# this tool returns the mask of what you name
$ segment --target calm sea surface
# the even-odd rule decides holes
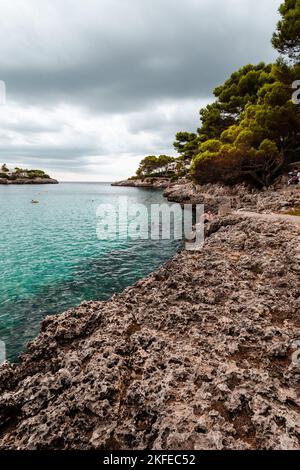
[[[49,314],[55,314],[77,305],[84,300],[104,300],[119,292],[155,269],[174,255],[180,247],[180,242],[172,240],[156,241],[146,240],[99,240],[96,231],[97,221],[96,212],[99,204],[118,204],[119,196],[127,196],[129,203],[141,203],[149,207],[151,204],[166,203],[160,191],[145,189],[112,187],[108,184],[90,183],[61,183],[60,185],[34,186],[0,186],[0,340],[5,341],[8,360],[16,361],[28,341],[37,335],[42,319]],[[30,204],[33,199],[39,200],[39,204]]]

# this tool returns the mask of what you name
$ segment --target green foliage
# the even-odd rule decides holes
[[[136,173],[138,177],[139,176],[143,176],[149,174],[150,174],[156,169],[157,163],[157,157],[155,156],[146,156],[140,163],[140,165]]]
[[[221,144],[219,140],[215,139],[210,139],[212,140],[208,140],[200,145],[200,152],[209,152],[214,153],[212,152],[217,152],[220,150]]]
[[[166,168],[166,170],[163,174],[168,174],[167,168],[168,164],[169,164],[175,161],[176,160],[172,157],[164,155],[160,155],[159,157],[153,156],[148,156],[143,159],[140,164],[139,168],[135,174],[139,177],[145,177],[147,176],[154,175],[156,172],[159,173],[159,170],[162,169]]]
[[[292,102],[293,82],[300,79],[300,0],[285,0],[280,9],[281,19],[273,36],[273,46],[290,61],[280,57],[275,64],[260,63],[256,65],[249,64],[234,72],[225,83],[214,90],[216,100],[200,111],[201,126],[196,133],[186,132],[177,133],[174,147],[180,155],[179,159],[183,162],[182,172],[187,166],[183,164],[192,160],[190,174],[196,182],[204,183],[220,181],[230,185],[244,180],[262,186],[270,185],[287,164],[300,159],[300,107]],[[141,165],[144,173],[158,168],[157,157],[147,157],[152,159]]]
[[[198,134],[186,132],[180,132],[176,134],[176,140],[174,143],[174,147],[176,151],[180,154],[183,160],[191,160],[197,152],[198,150],[199,143],[197,135]]]
[[[214,91],[214,95],[218,98],[218,102],[221,108],[223,113],[227,113],[232,116],[235,120],[240,117],[247,104],[257,102],[258,92],[263,85],[267,83],[272,83],[274,79],[271,74],[272,66],[262,62],[256,66],[250,64],[243,67],[236,72],[232,74],[230,78],[221,86],[217,87]]]
[[[235,122],[235,117],[226,112],[223,108],[221,103],[217,101],[212,104],[210,104],[205,108],[201,109],[199,113],[202,124],[201,128],[198,129],[198,142],[202,142],[207,139],[211,139],[218,138],[222,132],[229,126]]]
[[[270,84],[274,82],[274,77],[272,73],[272,66],[261,63],[257,65],[248,65],[243,67],[233,74],[225,83],[214,90],[214,94],[217,99],[215,102],[200,110],[201,126],[196,133],[180,132],[176,135],[176,140],[174,144],[175,149],[180,153],[183,159],[190,160],[196,156],[199,152],[200,145],[208,139],[218,139],[224,130],[239,122],[246,106],[250,103],[256,104],[259,97],[258,93],[262,86],[266,84]]]
[[[9,170],[5,163],[1,168],[1,177],[4,178],[11,180],[15,180],[18,178],[26,178],[30,179],[41,178],[43,179],[47,178],[51,178],[44,171],[36,169],[30,170],[20,168],[16,167],[12,173],[13,174],[8,175]]]
[[[49,178],[49,174],[48,176],[44,171],[40,170],[30,170],[26,172],[28,173],[27,174],[29,179],[42,178],[42,179]]]
[[[202,121],[202,126],[198,131],[201,140],[219,138],[223,131],[233,124],[238,123],[246,107],[250,103],[255,104],[259,99],[258,93],[262,86],[273,82],[274,78],[272,75],[272,66],[261,63],[256,66],[250,64],[243,67],[233,74],[225,83],[214,90],[214,95],[218,98],[216,102],[199,111]]]
[[[300,0],[285,0],[283,4],[280,6],[279,11],[281,18],[277,26],[277,29],[273,36],[272,41],[273,46],[283,55],[288,57],[293,63],[300,63]]]
[[[291,66],[287,71],[286,65],[279,62],[271,68],[272,79],[262,81],[261,87],[256,90],[256,99],[249,101],[240,117],[239,121],[223,131],[218,139],[210,139],[200,145],[198,154],[193,162],[191,173],[194,179],[201,182],[221,181],[227,183],[234,183],[246,180],[262,186],[267,186],[271,184],[286,163],[290,163],[290,153],[300,148],[300,107],[293,104],[291,100],[291,86],[285,83],[287,75],[291,77],[295,74],[295,70]]]
[[[21,168],[16,167],[14,170],[14,174],[18,177],[21,176],[19,175],[23,173],[26,172],[28,171]]]

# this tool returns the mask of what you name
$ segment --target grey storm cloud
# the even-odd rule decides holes
[[[43,159],[55,161],[55,160],[74,161],[81,159],[87,158],[101,154],[101,150],[98,145],[94,147],[90,146],[80,146],[78,145],[74,146],[70,145],[62,146],[57,146],[53,145],[49,146],[45,145],[16,145],[12,143],[9,145],[0,147],[0,157],[8,159],[22,157],[24,160],[33,158],[34,157],[38,157],[40,161]]]
[[[24,122],[17,121],[9,122],[1,122],[1,130],[10,129],[8,130],[29,134],[40,133],[45,132],[49,133],[53,132],[53,133],[57,132],[61,130],[61,125],[57,124],[53,125],[48,123],[41,123],[34,121]]]
[[[144,151],[141,133],[151,136],[144,141],[145,152],[153,146],[153,152],[170,149],[177,130],[195,130],[199,125],[197,112],[201,104],[212,100],[212,90],[239,67],[247,63],[275,60],[276,55],[269,42],[278,18],[277,11],[281,0],[187,0],[178,3],[173,0],[63,0],[26,0],[0,0],[0,79],[6,81],[8,101],[16,103],[23,109],[34,107],[43,110],[54,110],[65,105],[85,114],[90,120],[102,118],[107,120],[117,115],[122,116],[123,122],[131,138],[120,144],[126,155]],[[41,159],[82,161],[84,167],[86,157],[98,156],[100,160],[113,153],[107,145],[96,142],[97,134],[102,135],[107,129],[95,131],[95,142],[87,143],[86,135],[81,143],[76,129],[76,142],[71,134],[65,135],[63,144],[50,138],[43,145],[31,136],[46,133],[59,136],[64,126],[63,122],[44,121],[37,117],[23,121],[17,116],[10,120],[0,119],[0,127],[7,135],[0,142],[0,157],[35,160],[39,153]],[[176,105],[177,112],[168,117],[158,108],[163,102],[168,106]],[[196,103],[191,112],[190,102]],[[17,134],[19,143],[14,142]],[[24,146],[21,141],[29,141]]]
[[[236,68],[246,63],[269,59],[273,56],[270,40],[276,19],[276,11],[280,2],[276,0],[188,0],[178,3],[173,0],[97,0],[82,0],[63,1],[53,0],[51,10],[31,11],[35,18],[27,14],[22,28],[11,31],[16,37],[11,45],[14,54],[7,60],[2,61],[1,74],[7,85],[9,94],[23,101],[37,101],[42,103],[73,102],[94,108],[98,111],[128,111],[163,98],[177,98],[208,97],[215,86],[221,82]],[[0,30],[2,50],[10,47],[9,38],[3,36],[7,28]],[[41,5],[34,0],[30,0],[28,4]],[[7,21],[3,13],[1,22]]]

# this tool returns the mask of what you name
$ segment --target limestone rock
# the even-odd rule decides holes
[[[0,370],[0,449],[295,449],[300,449],[300,365],[292,361],[294,346],[300,339],[300,323],[299,268],[298,248],[300,241],[299,227],[281,222],[270,224],[260,220],[246,220],[230,216],[216,223],[201,252],[182,252],[156,272],[106,302],[87,302],[62,314],[44,319],[39,336],[28,347],[19,365],[4,365]]]

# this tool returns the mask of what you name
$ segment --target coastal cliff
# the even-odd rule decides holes
[[[32,184],[36,185],[41,184],[58,184],[58,181],[54,179],[50,178],[35,178],[31,179],[27,178],[17,178],[13,180],[6,179],[2,178],[0,178],[0,184],[3,185],[28,185]]]
[[[268,189],[262,190],[243,184],[228,186],[221,184],[210,184],[202,185],[196,184],[187,178],[182,178],[175,182],[167,178],[157,178],[149,177],[149,178],[120,181],[112,184],[112,186],[127,187],[137,187],[153,189],[163,189],[165,198],[169,201],[181,204],[205,204],[205,211],[210,211],[217,214],[221,205],[228,205],[233,210],[249,210],[257,212],[284,212],[296,207],[300,207],[300,186],[288,187],[286,178],[279,179],[278,182]]]
[[[231,215],[221,219],[216,219],[207,226],[208,239],[200,252],[181,252],[157,271],[106,302],[87,302],[60,315],[46,318],[43,322],[40,334],[35,341],[31,342],[18,365],[5,364],[0,370],[0,449],[296,449],[300,449],[300,401],[299,396],[300,364],[293,360],[300,334],[299,310],[300,247],[300,225],[279,221],[272,222],[245,218],[241,215]]]
[[[211,211],[216,214],[222,205],[228,205],[232,210],[238,210],[251,211],[261,213],[265,213],[276,212],[274,213],[286,212],[296,207],[300,207],[300,186],[288,187],[285,181],[280,181],[274,186],[264,190],[260,190],[243,184],[231,186],[217,184],[197,185],[189,181],[184,180],[169,185],[164,191],[164,195],[170,202],[174,202],[182,204],[204,204],[206,211]]]
[[[170,179],[166,178],[162,178],[148,177],[150,178],[136,179],[130,179],[112,183],[111,186],[130,187],[152,188],[153,189],[164,189],[169,187],[170,183]]]

